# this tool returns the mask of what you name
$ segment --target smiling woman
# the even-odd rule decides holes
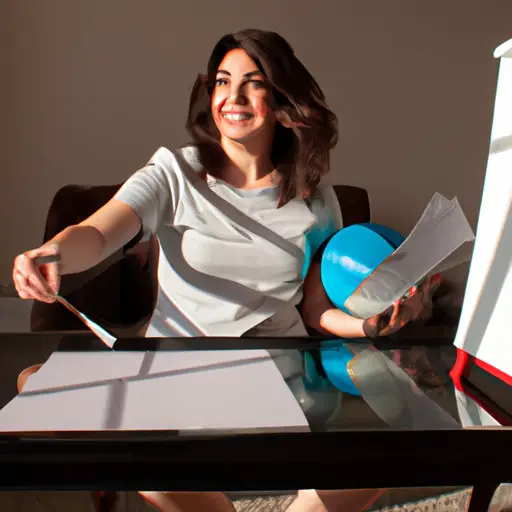
[[[149,337],[232,336],[307,336],[305,322],[344,337],[364,337],[363,321],[334,308],[327,298],[318,277],[318,265],[313,261],[304,284],[308,244],[315,229],[323,236],[342,227],[341,210],[333,188],[320,182],[329,169],[330,151],[337,142],[337,119],[328,107],[321,88],[282,37],[273,32],[250,29],[221,37],[210,56],[206,74],[198,77],[191,94],[187,127],[194,143],[176,150],[159,148],[145,166],[131,175],[108,203],[80,224],[69,226],[39,248],[20,254],[14,261],[13,280],[21,298],[52,302],[59,289],[61,275],[85,271],[99,264],[138,236],[158,242],[157,300],[144,334]],[[208,496],[145,494],[164,510],[233,510],[225,495],[216,494]],[[297,351],[281,371],[287,382],[301,373],[303,361]],[[52,263],[37,264],[41,256],[57,256]],[[309,510],[300,494],[298,505],[302,512]],[[200,502],[209,498],[208,509]],[[372,501],[374,491],[363,500]]]
[[[15,261],[13,277],[21,297],[51,302],[58,290],[60,274],[86,271],[116,252],[142,231],[144,240],[154,235],[159,244],[157,301],[145,334],[149,336],[182,336],[305,335],[306,331],[297,308],[302,299],[306,236],[317,225],[325,222],[337,228],[342,226],[341,211],[332,187],[319,183],[328,170],[330,151],[337,141],[337,119],[327,105],[321,88],[297,57],[289,44],[275,32],[249,29],[221,37],[210,56],[206,74],[199,76],[192,90],[187,126],[194,143],[175,150],[159,148],[144,167],[128,178],[111,201],[78,225],[68,227],[43,246],[18,256]],[[36,266],[35,259],[44,255],[59,255],[59,262]]]
[[[246,150],[261,161],[265,169],[274,171],[273,179],[280,184],[280,206],[298,195],[304,198],[311,197],[322,177],[329,170],[330,150],[338,143],[337,118],[328,106],[321,88],[296,55],[287,41],[277,33],[250,29],[223,36],[216,45],[209,59],[206,76],[200,74],[192,90],[187,127],[212,173],[226,173],[226,154],[230,160],[237,155],[240,143],[244,144]]]

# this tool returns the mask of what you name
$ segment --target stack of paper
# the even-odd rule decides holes
[[[406,294],[409,288],[433,273],[441,272],[470,259],[472,244],[468,247],[467,242],[473,242],[475,236],[456,198],[449,200],[436,192],[431,200],[420,219],[404,242],[379,266],[364,280],[356,292],[344,304],[352,314],[360,318],[368,318],[382,312]]]

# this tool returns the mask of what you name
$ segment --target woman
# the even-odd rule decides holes
[[[337,141],[337,119],[328,107],[319,85],[295,55],[289,44],[276,33],[257,30],[246,30],[224,36],[217,44],[208,63],[207,74],[199,76],[192,90],[187,127],[195,143],[175,151],[160,147],[145,167],[133,174],[108,203],[80,224],[68,227],[43,246],[16,256],[12,278],[21,298],[52,302],[58,290],[61,275],[80,272],[93,267],[132,240],[142,230],[145,237],[155,233],[159,243],[157,304],[145,334],[149,336],[182,336],[305,335],[304,321],[313,328],[348,337],[358,337],[391,332],[411,319],[410,309],[396,306],[392,315],[383,315],[364,322],[335,309],[325,296],[319,281],[317,262],[313,263],[307,277],[306,294],[303,298],[304,253],[307,235],[329,222],[338,228],[342,225],[341,212],[332,188],[321,184],[320,179],[329,171],[329,153]],[[35,257],[57,255],[60,262],[35,266]],[[302,300],[303,321],[297,307]]]

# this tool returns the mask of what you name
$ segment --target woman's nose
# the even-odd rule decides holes
[[[235,86],[231,89],[230,93],[230,97],[229,99],[232,103],[237,104],[245,104],[247,101],[244,91],[242,87]]]

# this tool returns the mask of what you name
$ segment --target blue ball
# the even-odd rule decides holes
[[[346,346],[342,345],[335,348],[321,349],[321,358],[322,366],[331,384],[339,390],[354,396],[360,396],[359,390],[351,377],[349,369],[350,365],[350,361],[354,358],[354,355]]]
[[[345,307],[346,301],[358,288],[365,279],[404,241],[404,237],[396,231],[381,225],[372,223],[352,225],[341,229],[331,237],[324,250],[321,261],[321,281],[328,297],[335,307],[347,313],[351,314]]]
[[[404,237],[396,231],[380,224],[366,223],[349,226],[340,230],[331,237],[324,250],[321,262],[321,280],[327,295],[335,307],[347,313],[352,314],[345,307],[346,301],[372,272],[403,243]],[[329,381],[339,390],[355,396],[361,395],[350,373],[350,363],[354,355],[344,344],[337,347],[321,349],[320,353],[322,366]]]

